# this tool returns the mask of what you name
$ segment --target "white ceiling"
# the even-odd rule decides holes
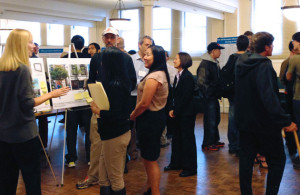
[[[81,5],[90,6],[107,9],[111,9],[114,8],[117,2],[117,0],[50,0],[48,1],[66,2]],[[131,8],[142,7],[142,4],[140,0],[122,0],[125,6],[125,8]]]
[[[111,9],[114,9],[117,2],[117,0],[0,0],[0,18],[7,19],[25,20],[52,23],[59,23],[72,25],[72,24],[88,26],[94,26],[96,21],[102,21],[105,17],[109,17]],[[202,14],[211,17],[219,19],[224,19],[224,12],[233,13],[238,6],[238,0],[154,0],[154,6],[158,6],[167,7],[178,10]],[[126,9],[143,7],[142,1],[153,1],[151,0],[123,0]]]

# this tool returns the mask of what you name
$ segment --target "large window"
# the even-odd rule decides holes
[[[39,44],[40,46],[41,40],[40,22],[32,22],[22,21],[12,20],[0,19],[0,29],[14,29],[18,28],[21,29],[25,29],[31,32],[33,37],[33,41]],[[0,37],[2,45],[3,44],[5,43],[7,38],[10,31],[1,31]]]
[[[271,33],[275,38],[274,42],[273,43],[274,47],[273,52],[274,55],[278,55],[282,53],[282,46],[283,42],[282,31],[282,13],[280,7],[281,9],[281,0],[254,0],[253,3],[252,24],[252,28],[254,32],[254,33],[262,31],[265,31]]]
[[[60,24],[47,24],[47,45],[54,46],[63,46],[64,44],[64,26]]]
[[[167,8],[154,8],[153,11],[153,38],[156,45],[159,45],[163,47],[166,51],[170,51],[171,47],[171,28],[172,24],[171,15],[171,9]]]
[[[83,45],[88,46],[89,44],[89,29],[88,27],[80,26],[71,26],[71,38],[76,35],[80,35],[84,38],[85,42],[85,44]]]
[[[206,16],[204,16],[197,14],[185,12],[183,12],[182,20],[182,46],[181,50],[195,55],[200,53],[204,53],[206,50],[206,24],[207,24],[206,20]]]
[[[134,50],[138,51],[138,47],[139,31],[139,11],[138,9],[135,9],[131,10],[123,10],[121,14],[122,14],[122,18],[126,18],[130,19],[130,22],[127,23],[129,24],[125,26],[124,29],[123,29],[119,31],[120,35],[120,37],[124,38],[125,48],[126,51],[133,50]]]

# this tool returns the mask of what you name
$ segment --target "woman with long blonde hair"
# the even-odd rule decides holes
[[[16,190],[19,176],[19,171],[21,171],[26,190],[26,194],[32,194],[36,195],[41,194],[40,154],[40,143],[39,143],[37,127],[33,110],[34,107],[39,105],[51,98],[59,97],[66,94],[69,90],[67,87],[56,90],[38,97],[34,98],[30,68],[29,58],[32,54],[33,50],[35,46],[30,32],[22,29],[14,29],[9,35],[5,46],[5,50],[0,61],[0,150],[0,194],[16,194]]]

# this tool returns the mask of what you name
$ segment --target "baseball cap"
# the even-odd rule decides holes
[[[215,49],[223,49],[225,48],[221,46],[216,42],[211,42],[207,47],[207,51],[209,52]]]
[[[119,36],[118,30],[112,27],[109,27],[107,28],[103,31],[102,36],[103,36],[110,33],[115,35],[118,36]]]

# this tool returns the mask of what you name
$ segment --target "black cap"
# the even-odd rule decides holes
[[[216,42],[211,42],[207,47],[207,51],[209,52],[215,49],[223,49],[225,48],[221,46]]]

